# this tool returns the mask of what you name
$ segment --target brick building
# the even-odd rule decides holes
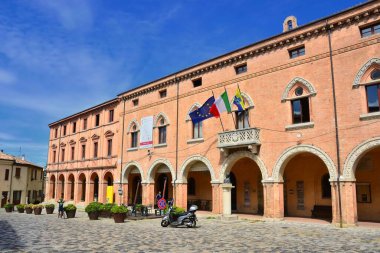
[[[50,124],[50,138],[46,189],[48,198],[57,198],[63,194],[65,199],[84,204],[94,200],[127,203],[140,202],[154,205],[156,192],[162,191],[165,179],[167,183],[165,198],[175,197],[176,205],[185,207],[191,203],[196,203],[203,209],[226,214],[232,212],[261,214],[269,218],[281,218],[285,216],[331,216],[334,223],[341,221],[353,225],[359,220],[380,221],[380,115],[380,16],[380,1],[369,1],[363,4],[299,27],[293,15],[284,20],[283,33],[177,72],[120,94],[114,99]],[[188,114],[198,108],[214,93],[216,98],[226,90],[229,95],[233,112],[221,115],[221,122],[213,118],[194,125]],[[148,149],[139,147],[141,119],[153,115],[153,147]],[[231,101],[239,85],[247,108],[240,113]],[[224,183],[227,175],[234,188]],[[116,193],[122,188],[122,196]]]

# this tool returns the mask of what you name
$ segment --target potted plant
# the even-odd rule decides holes
[[[111,209],[111,214],[112,212],[115,223],[124,223],[124,221],[126,217],[128,212],[128,208],[122,205],[120,206],[114,205]]]
[[[32,210],[33,204],[26,204],[24,208],[25,208],[25,212],[28,214],[32,214],[33,212],[33,208]]]
[[[18,204],[16,207],[19,213],[24,213],[25,208],[25,204]]]
[[[111,216],[111,210],[114,205],[115,204],[109,203],[105,203],[107,204],[103,204],[100,208],[99,210],[100,212],[100,217],[105,218],[110,218]]]
[[[66,213],[67,218],[74,218],[76,213],[76,209],[77,209],[75,205],[73,204],[68,204],[68,205],[64,207],[64,210]]]
[[[35,215],[41,215],[42,210],[44,207],[43,205],[39,204],[35,204],[34,206],[33,204],[33,208],[32,206]]]
[[[98,220],[100,207],[102,206],[102,203],[96,202],[91,202],[90,204],[86,206],[85,211],[87,213],[90,220]]]
[[[14,206],[13,204],[6,204],[4,207],[7,213],[8,212],[9,214],[9,212],[13,212]]]
[[[55,205],[53,204],[47,204],[45,205],[46,213],[49,214],[53,214],[54,208],[55,210]]]

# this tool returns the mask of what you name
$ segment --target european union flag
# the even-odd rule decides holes
[[[189,115],[193,123],[195,124],[209,118],[214,116],[214,115],[210,113],[210,109],[213,104],[214,104],[215,100],[214,96],[212,96],[198,109],[190,113]]]

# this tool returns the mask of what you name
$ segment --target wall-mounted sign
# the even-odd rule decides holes
[[[139,148],[151,148],[153,145],[153,116],[148,116],[141,119],[140,138],[140,143]]]

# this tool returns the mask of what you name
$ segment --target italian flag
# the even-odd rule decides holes
[[[226,90],[220,97],[216,99],[213,105],[212,105],[210,109],[210,113],[215,117],[217,118],[221,116],[219,115],[223,112],[228,111],[226,112],[231,112],[231,107],[230,105],[228,95]]]

